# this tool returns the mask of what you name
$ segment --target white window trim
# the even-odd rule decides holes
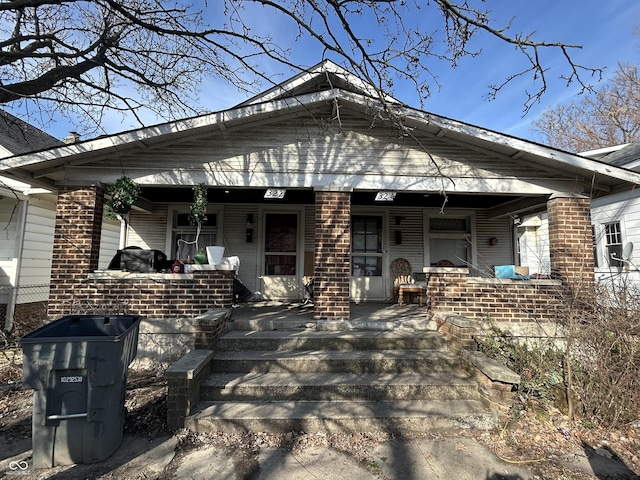
[[[173,223],[176,214],[180,214],[189,213],[189,208],[190,204],[171,205],[168,208],[167,213],[166,236],[166,244],[165,249],[168,258],[174,258],[175,252],[173,252],[173,236],[174,228]],[[207,212],[216,215],[216,236],[218,245],[222,245],[223,237],[224,239],[223,221],[224,207],[221,205],[215,205],[209,204],[207,207]]]
[[[431,238],[456,238],[467,239],[470,243],[470,250],[469,267],[477,264],[476,231],[476,216],[474,211],[470,210],[456,210],[458,209],[445,210],[444,214],[440,214],[439,210],[425,209],[423,215],[423,226],[424,230],[423,235],[424,240],[423,247],[423,253],[425,261],[425,265],[431,265],[431,258],[429,245]],[[469,222],[469,232],[450,232],[434,233],[430,232],[430,218],[438,218],[436,217],[449,218],[467,218]]]
[[[601,234],[598,243],[601,247],[602,257],[599,269],[609,270],[613,268],[619,268],[616,266],[611,264],[612,259],[609,257],[609,253],[606,229],[607,225],[618,224],[620,231],[620,248],[623,249],[626,242],[625,237],[626,227],[622,218],[604,222],[601,222],[600,229]]]

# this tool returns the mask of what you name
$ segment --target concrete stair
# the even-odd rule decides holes
[[[203,432],[240,432],[247,431],[281,433],[295,431],[332,433],[384,431],[390,433],[416,434],[439,429],[456,428],[495,428],[498,419],[480,400],[477,383],[461,371],[459,357],[446,349],[446,339],[435,331],[318,331],[312,328],[284,328],[274,331],[262,326],[251,330],[232,330],[223,336],[211,364],[211,375],[203,381],[200,390],[200,400],[195,413],[186,418],[186,426],[192,430]]]

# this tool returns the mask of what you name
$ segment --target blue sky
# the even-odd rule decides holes
[[[490,84],[502,83],[505,76],[515,72],[521,59],[512,47],[482,35],[473,45],[473,49],[483,49],[479,57],[462,59],[454,70],[448,64],[435,62],[431,68],[441,86],[439,90],[433,86],[431,96],[424,102],[424,109],[433,113],[523,138],[539,140],[531,129],[531,122],[540,115],[546,106],[570,101],[580,89],[578,85],[567,85],[558,77],[567,71],[560,51],[544,53],[543,62],[548,68],[548,90],[540,104],[535,105],[527,115],[523,117],[523,105],[526,99],[525,91],[534,88],[528,76],[506,86],[495,101],[485,99]],[[576,63],[592,67],[605,67],[605,78],[613,74],[618,61],[640,65],[640,36],[633,33],[635,27],[640,28],[640,0],[489,0],[480,4],[482,8],[493,10],[492,18],[496,26],[504,26],[515,16],[510,32],[534,33],[534,39],[582,45],[583,49],[571,51]],[[262,8],[257,7],[246,12],[256,31],[270,35],[284,43],[292,46],[292,61],[309,66],[320,61],[322,52],[307,42],[295,40],[295,32],[283,18],[270,15]],[[212,111],[228,108],[247,98],[249,94],[241,92],[217,79],[207,79],[203,85],[199,95],[202,108]],[[104,129],[107,133],[115,133],[137,127],[136,123],[114,115],[105,122]],[[395,97],[413,106],[419,105],[414,89],[406,85],[396,84]],[[47,131],[58,138],[64,138],[73,127],[61,119],[48,126]],[[279,65],[265,64],[264,69],[278,82],[293,74]],[[220,2],[209,0],[207,13],[213,17],[220,17]],[[425,18],[412,19],[429,24],[428,9],[423,9]],[[148,124],[158,123],[163,120],[146,117]]]

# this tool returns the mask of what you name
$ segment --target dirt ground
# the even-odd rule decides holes
[[[471,436],[492,450],[504,461],[524,466],[541,479],[567,479],[578,480],[598,478],[640,479],[640,423],[617,430],[590,428],[578,422],[570,426],[559,412],[539,412],[526,411],[518,421],[511,422],[499,431],[487,432],[454,431],[447,434],[459,436]],[[349,434],[322,436],[293,433],[282,435],[256,434],[234,435],[217,434],[213,435],[197,434],[185,431],[168,432],[166,428],[166,382],[154,372],[129,370],[127,382],[125,432],[130,435],[147,438],[150,442],[172,436],[177,437],[174,460],[156,479],[174,479],[171,471],[184,454],[205,444],[218,446],[245,467],[244,473],[238,478],[251,479],[251,460],[260,448],[283,447],[295,452],[311,447],[328,447],[351,456],[366,465],[368,454],[377,443],[397,440],[385,434]],[[22,369],[20,348],[5,348],[0,351],[0,446],[30,441],[32,392],[20,388]],[[620,468],[615,473],[600,472],[595,476],[577,467],[575,460],[586,456],[590,459],[618,459]],[[120,472],[116,478],[125,480],[139,478],[135,472],[125,472],[124,477]],[[101,473],[93,478],[115,478],[108,474]],[[0,451],[0,460],[4,457]]]

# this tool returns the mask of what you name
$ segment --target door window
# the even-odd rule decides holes
[[[297,214],[266,214],[265,221],[265,275],[295,275],[297,258],[298,219]]]
[[[352,276],[382,276],[382,217],[378,216],[371,216],[360,215],[352,217]]]

